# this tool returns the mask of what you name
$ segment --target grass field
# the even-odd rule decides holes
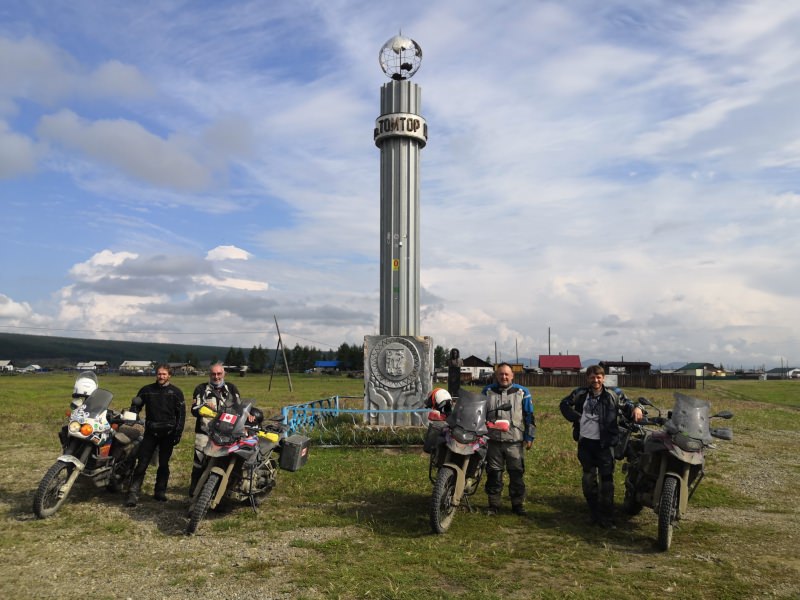
[[[154,474],[148,470],[143,501],[134,509],[123,508],[121,497],[82,483],[56,517],[41,522],[31,514],[34,488],[60,452],[57,436],[71,392],[72,377],[62,374],[0,377],[0,394],[5,432],[0,441],[0,596],[8,598],[369,598],[392,599],[443,598],[675,598],[698,599],[800,598],[800,525],[797,506],[800,495],[800,381],[707,383],[692,394],[710,400],[715,410],[732,409],[734,438],[708,454],[707,476],[690,502],[688,515],[677,530],[669,553],[655,550],[656,516],[648,509],[609,532],[588,526],[581,497],[579,468],[569,425],[558,412],[558,401],[570,390],[549,388],[534,389],[539,437],[527,457],[528,518],[520,519],[507,511],[496,517],[460,512],[447,535],[431,535],[428,523],[429,484],[426,455],[417,448],[313,448],[307,465],[297,473],[280,472],[276,489],[256,515],[247,506],[207,517],[196,536],[184,537],[187,486],[191,462],[191,417],[182,444],[176,448],[166,506],[150,499]],[[275,379],[269,392],[267,376],[249,376],[232,380],[268,414],[286,405],[337,395],[361,395],[364,382],[348,378],[293,376],[294,392],[289,394],[286,379]],[[147,379],[101,375],[101,386],[115,393],[114,408],[124,408]],[[628,396],[646,395],[661,407],[671,407],[671,391],[627,389]],[[188,396],[202,378],[173,378]],[[481,490],[473,503],[485,509],[486,497]],[[621,477],[618,469],[617,500],[621,500]]]

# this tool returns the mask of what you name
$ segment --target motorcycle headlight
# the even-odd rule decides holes
[[[71,421],[68,426],[69,432],[73,434],[74,434],[79,432],[81,428],[81,424],[77,421]]]
[[[86,423],[82,425],[81,424],[80,431],[81,435],[88,437],[93,433],[93,429],[92,425]]]

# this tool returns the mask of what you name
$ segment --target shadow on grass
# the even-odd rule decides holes
[[[429,534],[431,530],[428,519],[430,500],[430,494],[417,494],[394,490],[386,490],[351,496],[327,507],[326,512],[351,519],[357,524],[366,524],[378,534],[406,538],[414,538]]]
[[[508,498],[504,496],[504,503],[499,515],[490,517],[485,514],[487,503],[485,494],[479,492],[470,498],[471,511],[464,507],[459,509],[451,528],[480,528],[488,525],[513,528],[527,535],[539,533],[551,536],[577,538],[591,545],[612,544],[619,550],[639,554],[658,553],[655,543],[656,530],[648,525],[643,526],[636,522],[642,517],[632,517],[616,511],[616,529],[604,529],[590,523],[587,507],[582,497],[559,495],[538,495],[527,502],[528,515],[521,517],[512,514]],[[433,535],[429,522],[430,488],[423,493],[410,493],[398,490],[385,490],[343,498],[324,509],[327,513],[350,520],[355,524],[368,527],[379,535],[403,538],[418,538]]]
[[[540,529],[556,530],[562,534],[582,539],[588,543],[610,543],[619,549],[627,548],[628,552],[645,554],[658,553],[655,543],[656,529],[650,531],[650,527],[643,527],[636,521],[642,517],[633,517],[624,513],[619,506],[615,506],[615,529],[606,529],[591,523],[588,508],[583,497],[559,495],[543,495],[538,497],[538,503],[546,508],[539,511],[534,510],[532,518],[535,522],[534,526]]]
[[[183,535],[187,521],[185,516],[189,501],[175,493],[170,495],[170,500],[165,503],[154,500],[151,495],[141,494],[139,504],[133,508],[124,507],[126,492],[109,492],[103,487],[97,487],[86,477],[79,477],[73,486],[68,497],[56,513],[45,521],[57,520],[62,516],[66,516],[77,507],[99,511],[106,515],[112,511],[120,511],[134,522],[153,522],[161,532],[167,535]],[[13,493],[1,493],[0,501],[9,505],[8,517],[19,522],[39,520],[33,512],[33,501],[38,485],[38,480],[35,487],[28,491]]]
[[[12,493],[3,492],[0,496],[0,501],[9,505],[8,517],[14,520],[21,521],[37,520],[36,516],[33,512],[33,502],[40,480],[37,480],[35,486],[28,491]],[[97,498],[102,502],[106,499],[115,497],[103,488],[97,488],[87,479],[79,477],[74,484],[68,498],[62,505],[59,510],[51,519],[56,517],[63,511],[68,510],[70,505],[80,503],[89,502]],[[45,470],[40,474],[44,476]]]

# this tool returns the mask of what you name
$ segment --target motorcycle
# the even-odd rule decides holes
[[[686,513],[690,499],[705,475],[705,450],[715,448],[711,439],[732,440],[733,434],[730,428],[710,428],[710,420],[715,418],[730,419],[734,414],[726,410],[710,416],[709,402],[676,392],[674,408],[663,418],[662,411],[645,398],[639,398],[639,404],[655,409],[659,415],[651,417],[647,415],[637,423],[623,418],[621,425],[624,431],[620,445],[616,449],[618,458],[626,460],[622,468],[625,478],[625,490],[622,508],[625,513],[634,517],[646,506],[653,509],[658,516],[658,548],[664,552],[670,548],[674,527]]]
[[[119,488],[131,475],[135,462],[136,452],[144,431],[144,426],[133,411],[116,413],[110,407],[113,396],[111,392],[97,387],[97,380],[94,373],[82,373],[76,382],[76,389],[81,385],[88,385],[93,391],[85,395],[74,393],[67,421],[59,433],[63,453],[44,475],[34,495],[33,511],[38,518],[47,518],[56,513],[67,499],[79,474],[89,478],[98,487],[105,487],[111,491]]]
[[[433,485],[430,509],[430,524],[433,532],[440,534],[445,533],[451,525],[458,507],[464,503],[469,511],[473,511],[468,498],[477,491],[485,467],[489,428],[507,432],[510,425],[507,420],[487,421],[488,397],[460,389],[460,394],[454,403],[433,404],[428,415],[429,427],[424,448],[430,453],[429,478]],[[511,404],[504,404],[496,410],[510,410]]]
[[[208,442],[204,450],[206,460],[203,472],[195,488],[195,493],[191,500],[188,525],[186,531],[188,535],[194,534],[209,509],[215,509],[225,499],[239,502],[248,501],[255,512],[258,505],[276,485],[276,475],[279,467],[289,470],[297,470],[302,464],[287,466],[284,459],[295,448],[285,436],[288,426],[274,419],[265,425],[260,410],[247,403],[230,408],[218,413],[205,406],[200,409],[200,415],[213,419],[209,425]],[[302,463],[307,456],[308,439],[301,436],[291,436],[291,438],[302,438],[299,443],[302,448]],[[280,456],[280,464],[275,456]]]

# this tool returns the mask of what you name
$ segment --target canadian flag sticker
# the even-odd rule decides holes
[[[223,413],[219,419],[223,422],[229,423],[234,425],[237,420],[237,415],[229,413]]]

